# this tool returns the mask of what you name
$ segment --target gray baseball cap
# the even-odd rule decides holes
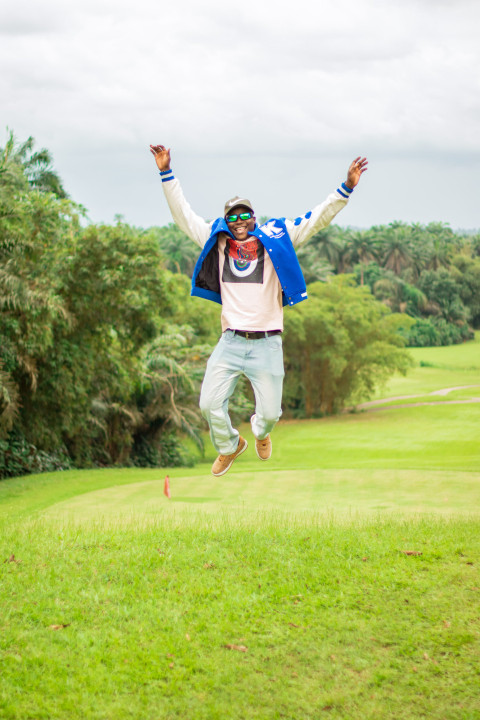
[[[224,214],[225,216],[231,213],[231,212],[235,207],[242,206],[247,207],[253,214],[254,212],[251,202],[247,199],[243,197],[235,196],[235,197],[227,201],[225,205]]]

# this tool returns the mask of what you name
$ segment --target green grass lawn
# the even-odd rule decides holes
[[[256,456],[249,427],[241,428],[251,445],[222,480],[212,477],[209,469],[216,453],[208,447],[206,461],[191,469],[142,470],[136,469],[89,470],[21,477],[0,483],[0,517],[13,519],[36,516],[72,518],[76,521],[135,514],[153,516],[157,513],[221,512],[228,508],[250,510],[265,508],[321,512],[376,512],[380,509],[417,512],[477,512],[479,495],[480,444],[479,440],[480,404],[466,405],[447,405],[366,412],[307,422],[281,422],[273,434],[274,454],[269,463],[261,463]],[[169,504],[163,495],[163,480],[167,471],[171,479],[172,499]]]
[[[416,394],[424,394],[450,387],[470,385],[480,385],[480,331],[476,331],[474,341],[452,346],[429,348],[409,348],[413,362],[413,366],[406,376],[395,375],[386,386],[377,390],[376,398],[390,397],[399,395]],[[472,395],[479,394],[480,388],[470,390]]]
[[[433,406],[384,409],[303,422],[280,422],[273,435],[274,455],[267,464],[257,460],[252,443],[225,477],[215,478],[208,473],[215,453],[209,448],[205,460],[193,469],[116,469],[73,471],[0,481],[0,718],[8,720],[117,720],[306,719],[329,718],[471,720],[480,718],[480,573],[480,441],[480,404],[445,405],[438,402]],[[410,377],[393,379],[383,396],[430,392],[480,382],[479,346],[477,342],[458,347],[415,350],[416,364]],[[171,477],[172,499],[162,495],[165,473]],[[251,442],[249,427],[241,430]]]
[[[478,523],[471,520],[386,519],[340,523],[335,519],[291,518],[271,512],[239,517],[170,517],[152,524],[137,520],[115,527],[99,523],[80,528],[69,523],[60,526],[39,520],[2,532],[2,580],[0,717],[21,719],[108,718],[193,718],[289,718],[293,720],[327,717],[342,718],[478,718],[480,713],[478,640],[480,592]]]

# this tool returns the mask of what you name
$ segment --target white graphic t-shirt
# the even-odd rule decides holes
[[[219,238],[219,268],[222,302],[222,332],[228,328],[237,330],[254,331],[283,330],[283,314],[281,286],[269,256],[261,242],[252,236],[241,244],[222,232]]]

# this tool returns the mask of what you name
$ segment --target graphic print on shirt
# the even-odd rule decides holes
[[[240,243],[228,237],[225,247],[225,260],[223,268],[222,279],[223,282],[263,284],[264,278],[264,246],[255,238],[244,243]]]

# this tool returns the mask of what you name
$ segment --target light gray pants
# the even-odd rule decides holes
[[[252,432],[257,439],[264,439],[271,431],[282,414],[281,405],[284,372],[282,339],[280,334],[265,338],[248,340],[227,329],[223,334],[208,361],[200,398],[200,409],[209,425],[212,443],[219,454],[228,455],[235,452],[238,445],[239,433],[232,425],[228,412],[229,399],[233,393],[240,376],[244,374],[252,384],[255,396],[255,414],[251,417]]]

